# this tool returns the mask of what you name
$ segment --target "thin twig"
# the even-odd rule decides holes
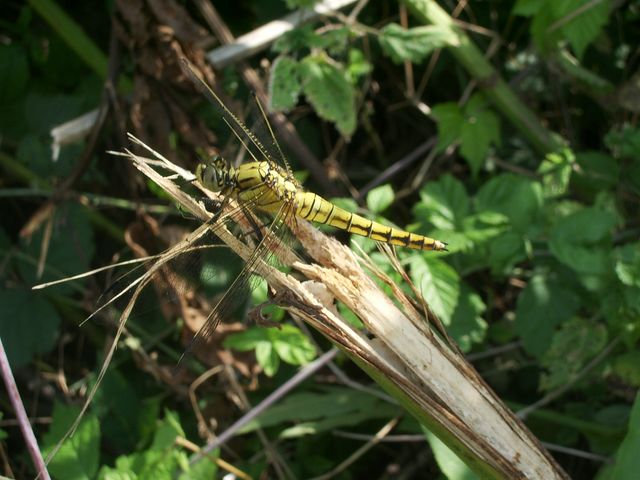
[[[368,451],[376,445],[398,424],[400,417],[395,417],[388,422],[364,445],[355,451],[352,455],[329,472],[323,475],[314,478],[313,480],[327,480],[346,470],[351,465],[360,458]]]
[[[15,413],[30,456],[38,473],[38,477],[47,480],[51,480],[32,428],[18,390],[1,338],[0,339],[0,368],[7,392]]]
[[[581,371],[574,375],[560,387],[546,395],[544,397],[530,405],[516,412],[516,414],[519,418],[524,419],[534,411],[548,404],[561,396],[566,392],[573,388],[575,384],[583,378],[605,358],[611,353],[611,352],[621,341],[621,337],[617,337],[584,367]]]
[[[296,374],[268,396],[251,410],[232,425],[212,442],[208,444],[195,456],[191,458],[190,463],[194,464],[202,458],[202,455],[210,452],[226,442],[235,435],[238,431],[252,420],[261,414],[286,395],[290,391],[332,360],[337,354],[338,350],[334,348],[328,351],[318,358],[304,367]]]

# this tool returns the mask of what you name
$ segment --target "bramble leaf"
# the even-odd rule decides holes
[[[274,62],[270,73],[269,84],[269,110],[276,111],[287,111],[294,107],[297,102],[302,89],[302,85],[300,80],[298,62],[292,58],[287,56],[280,56]]]
[[[431,257],[427,259],[423,256],[418,255],[414,255],[410,258],[411,276],[412,280],[422,293],[429,307],[440,319],[446,325],[450,324],[460,296],[460,278],[456,270],[440,259]]]
[[[303,91],[307,99],[321,118],[333,122],[342,135],[349,138],[355,130],[356,126],[355,93],[342,66],[332,61],[325,54],[316,54],[305,57],[299,64],[299,70],[303,87]]]
[[[561,328],[554,334],[551,345],[542,358],[542,363],[549,371],[542,375],[540,381],[540,388],[545,391],[554,389],[573,381],[575,377],[585,365],[590,360],[604,348],[607,340],[607,331],[604,325],[598,324],[579,318],[574,318],[562,324]]]
[[[580,302],[576,294],[558,281],[548,279],[541,275],[536,275],[529,282],[518,298],[516,311],[515,328],[522,340],[524,348],[532,355],[541,356],[550,346],[556,326],[564,321],[568,321],[578,310]]]
[[[391,185],[385,184],[371,190],[367,195],[366,200],[367,208],[373,213],[380,213],[387,209],[393,202],[394,198],[394,193]]]
[[[439,25],[433,25],[417,27],[407,29],[395,23],[390,23],[381,30],[378,39],[383,51],[396,63],[401,63],[407,61],[414,63],[421,63],[433,50],[451,45],[458,45],[458,40],[457,35],[450,27]]]

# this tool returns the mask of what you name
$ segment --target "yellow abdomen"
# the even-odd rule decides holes
[[[310,221],[322,224],[327,224],[337,228],[381,242],[419,250],[432,250],[439,251],[446,250],[446,244],[434,239],[384,225],[367,219],[359,215],[346,211],[312,192],[298,191],[296,195],[296,215]]]

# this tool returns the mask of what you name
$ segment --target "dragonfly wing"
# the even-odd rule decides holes
[[[292,204],[283,203],[268,229],[261,234],[260,240],[250,256],[245,262],[245,266],[211,311],[202,327],[196,332],[185,353],[186,354],[194,350],[196,346],[210,338],[222,320],[236,310],[238,307],[259,284],[259,278],[255,275],[261,275],[265,266],[272,265],[278,257],[279,252],[288,242],[288,234],[287,221],[295,213]],[[245,215],[253,217],[255,215],[247,205],[241,207]]]
[[[251,156],[256,161],[266,160],[283,169],[289,177],[293,178],[292,171],[267,119],[266,113],[256,97],[255,101],[261,111],[257,121],[250,130],[224,103],[220,98],[201,77],[187,59],[183,59],[182,66],[185,73],[200,92],[204,95]]]

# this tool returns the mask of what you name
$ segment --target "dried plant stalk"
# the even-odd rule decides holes
[[[258,262],[255,273],[263,276],[276,291],[279,305],[321,332],[339,347],[409,411],[483,478],[536,478],[555,479],[568,478],[566,474],[519,419],[503,404],[461,354],[434,331],[420,324],[408,298],[400,298],[394,303],[362,269],[362,261],[352,250],[322,233],[303,220],[297,218],[294,232],[315,263],[308,264],[296,260],[295,253],[285,254],[281,260],[304,274],[312,282],[301,282],[263,262]],[[155,151],[133,138],[133,140],[153,154],[156,160],[144,158],[127,151],[125,155],[129,157],[137,168],[160,186],[193,215],[207,223],[211,215],[202,204],[183,192],[171,178],[160,175],[153,167],[159,164],[188,180],[193,180],[193,175],[174,166]],[[313,295],[318,288],[327,290],[350,309],[363,321],[371,335],[366,336],[339,316],[326,295]],[[246,260],[253,251],[225,229],[218,229],[215,234],[241,257]],[[397,296],[405,295],[399,287],[393,289]]]

